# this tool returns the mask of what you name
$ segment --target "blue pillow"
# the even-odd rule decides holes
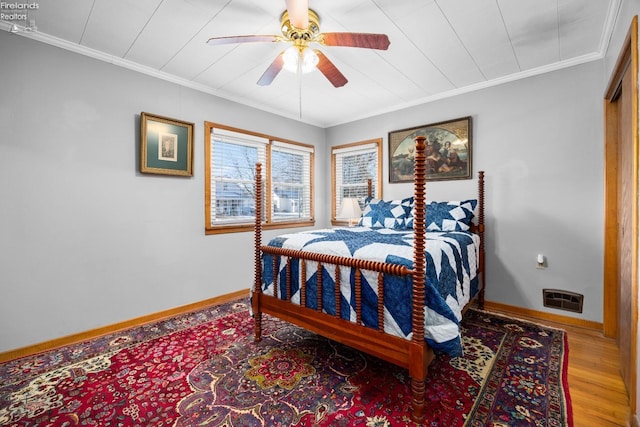
[[[403,199],[399,200],[367,199],[365,208],[358,224],[358,225],[371,228],[406,229],[406,222],[411,215],[411,210],[413,206],[413,197]]]
[[[473,199],[462,201],[432,202],[425,205],[426,211],[426,218],[425,223],[426,231],[468,231],[474,216],[474,211],[477,205],[477,200]],[[413,215],[407,222],[407,228],[413,228]]]

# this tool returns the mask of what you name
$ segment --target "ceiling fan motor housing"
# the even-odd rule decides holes
[[[295,43],[299,41],[305,44],[314,41],[320,35],[319,18],[317,14],[313,10],[309,9],[308,11],[309,19],[309,23],[306,29],[301,29],[292,25],[289,18],[288,11],[284,11],[281,17],[281,31],[284,37],[294,42]]]

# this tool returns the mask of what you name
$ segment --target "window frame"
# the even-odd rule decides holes
[[[315,207],[314,202],[315,194],[314,181],[315,159],[315,147],[311,145],[237,128],[232,127],[212,122],[204,121],[205,143],[205,235],[253,231],[255,227],[255,217],[249,222],[235,222],[228,224],[219,224],[215,225],[211,223],[211,197],[212,171],[211,156],[213,148],[212,132],[214,128],[247,135],[249,140],[251,137],[269,140],[265,145],[265,161],[262,166],[263,176],[263,218],[261,225],[263,229],[279,229],[311,226],[315,225]],[[274,220],[271,208],[266,210],[265,206],[271,206],[271,191],[272,187],[271,168],[271,153],[272,147],[282,144],[286,145],[295,151],[295,147],[299,147],[301,152],[307,152],[309,156],[309,217],[298,220]]]
[[[337,160],[336,151],[348,149],[354,149],[354,152],[357,151],[357,147],[375,144],[376,146],[375,150],[377,157],[377,179],[375,183],[372,183],[374,194],[371,196],[382,199],[382,138],[368,140],[333,146],[331,148],[331,222],[332,226],[349,226],[349,220],[337,219],[337,202],[336,198],[337,194],[337,187],[338,183],[337,178]]]

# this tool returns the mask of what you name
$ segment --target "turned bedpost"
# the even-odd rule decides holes
[[[255,190],[255,216],[254,239],[255,248],[254,249],[254,269],[255,267],[252,301],[252,306],[254,315],[255,327],[255,341],[261,341],[262,316],[260,304],[260,296],[262,289],[262,269],[261,252],[260,248],[261,244],[262,218],[262,167],[261,163],[256,163]]]
[[[480,309],[484,309],[486,281],[485,270],[485,245],[484,234],[485,226],[484,228],[485,214],[485,194],[484,171],[478,171],[478,201],[479,205],[478,214],[478,233],[480,237],[479,257],[480,279],[480,283],[481,287],[479,291],[478,304]]]
[[[429,358],[425,353],[427,350],[424,338],[425,272],[425,185],[426,175],[425,136],[420,136],[415,138],[414,213],[414,263],[412,275],[413,281],[412,320],[412,349],[410,366],[413,418],[416,422],[424,419],[425,403],[424,397],[426,372],[428,368]]]

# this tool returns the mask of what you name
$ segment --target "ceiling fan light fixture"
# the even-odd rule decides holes
[[[301,54],[302,62],[302,73],[308,73],[316,69],[316,67],[319,61],[318,55],[310,48],[306,48]]]
[[[298,49],[294,46],[291,46],[283,52],[282,56],[284,64],[283,69],[293,73],[297,73],[297,68],[299,53]]]
[[[311,72],[316,69],[316,67],[319,61],[318,55],[310,48],[306,47],[301,51],[297,46],[291,46],[283,52],[282,56],[283,60],[283,68],[288,71],[294,73],[298,73],[298,65],[300,64],[302,73],[305,74]]]

